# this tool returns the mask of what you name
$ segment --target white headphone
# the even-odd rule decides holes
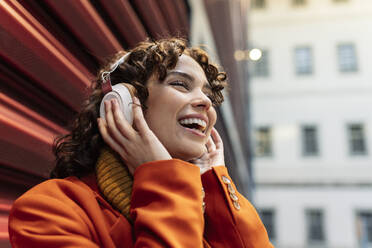
[[[124,116],[131,126],[133,123],[133,114],[131,105],[133,102],[131,93],[127,87],[122,83],[117,84],[113,86],[111,85],[110,74],[111,73],[116,70],[116,69],[120,64],[125,63],[126,59],[129,57],[130,53],[127,53],[119,59],[111,66],[109,71],[104,71],[101,76],[102,88],[104,94],[105,94],[101,102],[100,107],[100,117],[105,119],[105,110],[104,101],[113,99],[117,99],[120,108],[124,115]]]

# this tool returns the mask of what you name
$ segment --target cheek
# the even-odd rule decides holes
[[[210,118],[209,116],[211,123],[212,128],[215,124],[217,120],[217,115],[216,110],[212,107],[210,110]]]
[[[174,121],[174,112],[172,104],[164,102],[165,101],[158,101],[154,102],[150,105],[148,105],[148,108],[146,112],[145,119],[148,125],[153,132],[157,135],[161,135],[167,132]]]
[[[155,131],[156,127],[160,125],[157,122],[162,118],[158,115],[160,114],[158,110],[156,105],[151,103],[147,105],[148,107],[144,116],[145,120],[147,123],[147,124],[152,131]]]

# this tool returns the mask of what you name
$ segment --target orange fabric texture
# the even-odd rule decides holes
[[[266,230],[255,209],[249,201],[236,191],[236,187],[229,176],[226,167],[222,166],[217,166],[202,175],[202,180],[205,193],[205,200],[206,205],[205,214],[205,231],[204,236],[212,248],[226,247],[269,248],[275,247],[269,241]],[[234,201],[228,186],[230,184],[223,182],[222,177],[226,177],[230,182],[231,188],[230,189],[237,198],[236,202],[240,208],[239,209],[234,205]]]
[[[10,240],[13,247],[85,247],[89,248],[98,247],[106,248],[117,247],[251,247],[272,248],[265,230],[255,210],[243,196],[239,195],[240,210],[235,209],[225,184],[221,178],[222,174],[228,176],[226,168],[221,166],[205,173],[201,178],[198,166],[176,159],[145,163],[135,170],[131,207],[131,216],[134,222],[133,226],[117,211],[112,208],[102,197],[99,193],[94,175],[79,179],[75,177],[48,180],[36,186],[17,199],[12,208],[9,219],[9,228]],[[206,207],[204,216],[202,210],[202,183],[204,187]]]

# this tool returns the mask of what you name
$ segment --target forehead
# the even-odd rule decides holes
[[[179,57],[179,58],[177,63],[174,69],[170,70],[173,71],[180,71],[186,73],[202,82],[203,82],[207,81],[205,73],[201,66],[191,57],[187,55],[183,54]]]

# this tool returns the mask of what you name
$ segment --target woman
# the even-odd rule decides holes
[[[123,60],[124,51],[114,56],[100,72],[97,79],[109,74],[112,85],[125,82],[134,86],[136,96],[132,103],[134,122],[132,126],[128,123],[119,109],[117,101],[105,101],[105,118],[97,118],[103,94],[102,86],[105,80],[98,80],[93,86],[93,91],[74,123],[71,133],[57,140],[55,148],[56,165],[51,174],[52,179],[37,185],[22,196],[14,203],[9,220],[10,241],[14,247],[226,247],[271,247],[266,231],[253,207],[236,189],[224,165],[223,146],[221,138],[213,127],[216,121],[216,112],[214,107],[223,101],[222,90],[225,85],[226,75],[210,63],[207,54],[198,48],[186,48],[184,41],[177,39],[168,39],[155,42],[145,42],[138,45]],[[119,59],[121,64],[115,70],[112,65],[118,65]]]

